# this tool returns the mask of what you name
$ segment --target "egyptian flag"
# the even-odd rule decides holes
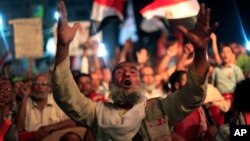
[[[157,17],[162,20],[169,30],[170,29],[171,31],[175,31],[177,25],[182,25],[188,28],[193,28],[196,21],[196,17],[198,14],[200,8],[197,0],[154,0],[153,2],[142,9],[141,8],[140,12],[146,20],[147,19],[152,19],[153,17]]]
[[[92,9],[91,18],[91,32],[96,32],[94,33],[89,33],[92,35],[99,31],[107,25],[110,21],[110,20],[117,19],[117,18],[122,21],[123,19],[123,13],[122,15],[125,0],[94,0]]]

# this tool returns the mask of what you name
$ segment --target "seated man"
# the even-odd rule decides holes
[[[72,119],[92,128],[95,132],[95,140],[109,141],[114,140],[128,141],[135,140],[170,140],[170,132],[175,122],[176,122],[182,119],[196,108],[200,106],[205,98],[206,90],[206,76],[208,68],[208,61],[206,56],[207,52],[207,44],[209,40],[210,31],[209,22],[210,10],[206,10],[204,5],[201,6],[201,12],[199,13],[196,28],[190,31],[181,26],[179,28],[191,41],[194,45],[196,54],[194,59],[194,63],[187,74],[187,82],[185,86],[174,94],[171,95],[163,99],[151,99],[146,103],[146,99],[141,92],[141,84],[139,68],[135,63],[125,62],[118,64],[114,69],[112,73],[112,78],[110,86],[110,96],[114,103],[95,102],[85,97],[79,90],[74,80],[69,67],[69,45],[80,25],[76,23],[73,27],[69,27],[67,21],[67,11],[63,1],[58,4],[58,9],[61,17],[58,24],[58,34],[57,51],[55,61],[55,65],[52,71],[53,97],[58,104]]]
[[[16,120],[16,126],[17,124],[18,131],[38,131],[38,138],[42,139],[46,137],[49,133],[65,128],[73,126],[76,126],[76,124],[66,116],[62,110],[58,107],[53,98],[51,93],[51,89],[50,76],[47,74],[40,74],[34,78],[32,85],[31,93],[29,88],[27,90],[24,84],[22,88],[22,93],[23,97],[21,102],[20,105]]]

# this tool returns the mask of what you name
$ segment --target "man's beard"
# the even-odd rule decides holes
[[[48,94],[49,93],[38,93],[40,94],[36,93],[32,93],[31,96],[33,99],[38,100],[42,100],[47,98]]]
[[[111,84],[110,89],[110,97],[113,101],[116,104],[120,106],[131,106],[137,104],[143,97],[142,93],[141,88],[138,89],[134,91],[128,91],[118,87],[119,86],[117,86],[113,84]]]

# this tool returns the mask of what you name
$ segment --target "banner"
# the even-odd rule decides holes
[[[94,36],[90,36],[92,37],[90,39],[89,35],[90,21],[78,21],[74,22],[68,22],[69,26],[73,26],[75,22],[76,23],[80,23],[81,26],[80,27],[75,36],[73,40],[70,44],[69,53],[70,56],[77,56],[82,55],[83,51],[81,47],[80,46],[89,40],[91,41],[94,40],[100,42],[98,41],[102,41],[102,32],[97,32],[99,33]],[[56,50],[57,35],[56,33],[57,27],[57,23],[56,23],[53,28],[54,32],[54,47],[56,48],[52,50]]]
[[[15,19],[10,21],[9,23],[14,25],[14,44],[15,58],[36,58],[43,57],[43,41],[42,24],[42,20],[39,18],[28,18],[24,19]]]

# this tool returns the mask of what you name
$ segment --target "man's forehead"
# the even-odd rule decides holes
[[[113,68],[113,74],[117,69],[128,68],[135,69],[139,71],[139,67],[136,63],[130,62],[123,62],[115,66],[114,70]]]
[[[121,63],[117,65],[116,69],[123,68],[132,68],[139,69],[138,65],[136,63],[130,62],[123,62],[125,63]]]
[[[5,86],[10,87],[11,87],[11,83],[9,81],[5,80],[1,80],[0,83],[0,87],[7,87]]]

